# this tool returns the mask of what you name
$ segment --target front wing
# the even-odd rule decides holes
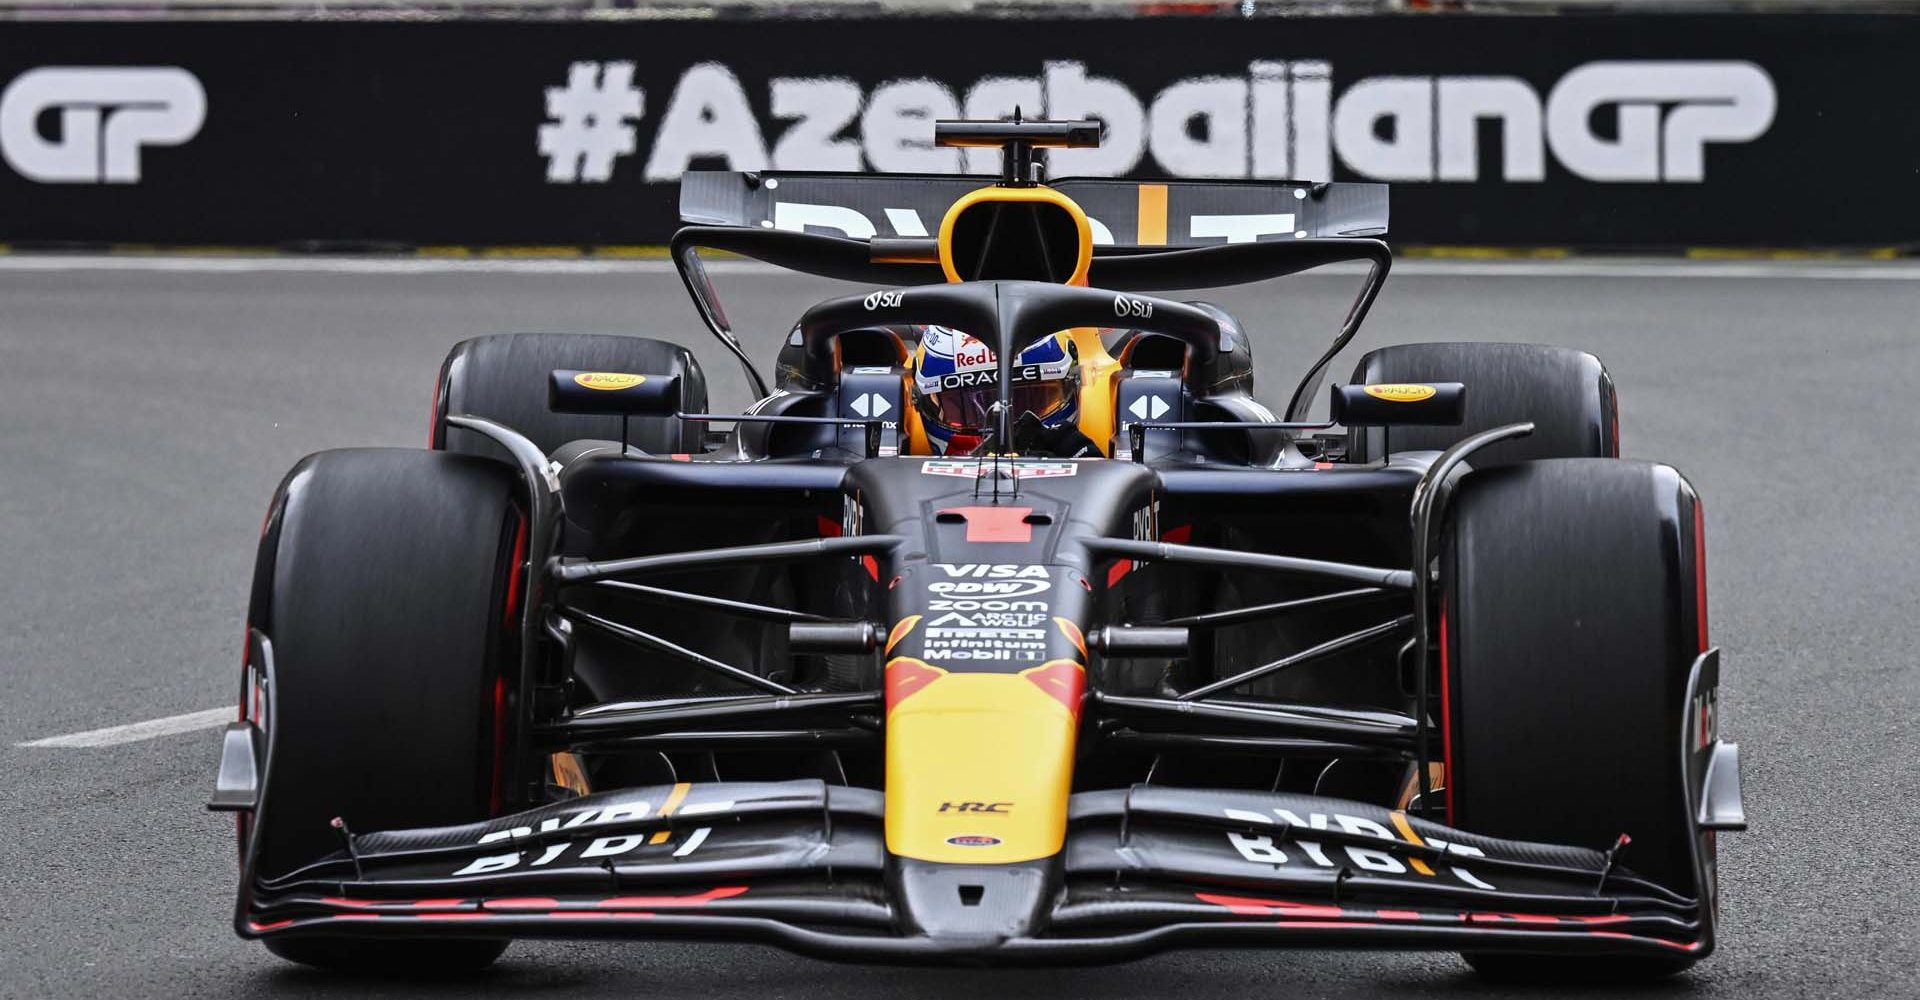
[[[348,836],[337,854],[278,878],[245,871],[236,922],[242,936],[618,937],[760,942],[823,958],[889,962],[951,961],[1064,963],[1136,957],[1172,947],[1290,946],[1630,954],[1700,957],[1712,948],[1711,906],[1633,876],[1629,854],[1490,839],[1368,804],[1308,796],[1147,786],[1074,794],[1064,851],[1045,861],[1013,865],[931,865],[893,857],[885,847],[881,793],[809,781],[685,784],[595,794],[475,825]],[[992,837],[993,813],[981,811],[981,837]]]

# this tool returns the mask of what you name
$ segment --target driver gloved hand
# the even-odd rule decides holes
[[[1031,411],[1023,412],[1015,421],[1012,432],[1015,453],[1065,458],[1094,457],[1101,454],[1091,440],[1079,432],[1076,425],[1069,423],[1049,428]]]

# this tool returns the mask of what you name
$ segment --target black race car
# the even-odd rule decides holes
[[[299,461],[275,495],[257,553],[239,721],[227,730],[213,807],[239,816],[237,932],[292,960],[326,966],[452,967],[490,962],[516,936],[758,941],[825,958],[886,962],[1054,963],[1118,960],[1179,946],[1445,948],[1492,974],[1657,975],[1688,967],[1715,947],[1715,832],[1743,828],[1736,747],[1716,738],[1718,655],[1708,640],[1701,505],[1686,479],[1665,465],[1619,459],[1613,384],[1598,359],[1572,349],[1480,343],[1404,345],[1368,352],[1314,420],[1323,374],[1357,330],[1388,272],[1385,190],[1376,184],[1039,182],[1045,148],[1098,142],[1097,124],[940,122],[938,141],[1002,149],[999,183],[944,177],[707,173],[689,175],[672,253],[699,310],[762,397],[743,414],[711,414],[701,370],[683,346],[631,337],[547,334],[480,337],[455,346],[440,374],[430,450],[332,450]],[[1154,293],[1229,286],[1347,261],[1366,265],[1363,291],[1277,416],[1250,396],[1252,344],[1227,310]],[[863,288],[803,309],[766,384],[734,338],[705,266],[718,250]],[[1063,455],[1018,404],[1028,349],[1050,340],[1072,359],[1075,452]],[[917,379],[989,390],[978,440],[934,439]],[[928,374],[926,337],[959,330],[984,372]]]

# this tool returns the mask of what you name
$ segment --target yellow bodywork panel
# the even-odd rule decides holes
[[[1040,186],[1015,188],[1011,187],[989,186],[969,192],[958,199],[947,210],[938,229],[938,252],[940,265],[949,283],[962,281],[953,259],[952,240],[955,223],[969,208],[984,203],[1050,204],[1063,209],[1074,222],[1077,238],[1076,265],[1065,284],[1085,286],[1092,255],[1092,229],[1084,211],[1069,197],[1052,189]]]
[[[1120,363],[1105,351],[1097,328],[1075,328],[1069,331],[1081,359],[1078,424],[1081,433],[1098,447],[1102,454],[1111,457],[1112,440],[1117,431],[1115,408],[1116,392],[1112,377],[1122,369]]]
[[[1021,673],[939,673],[915,684],[889,708],[886,733],[886,838],[889,851],[899,856],[930,862],[988,864],[1034,860],[1058,853],[1063,846],[1076,736],[1076,718],[1049,687],[1063,660]],[[917,661],[898,659],[889,664],[889,673],[904,668],[925,676],[930,669]]]

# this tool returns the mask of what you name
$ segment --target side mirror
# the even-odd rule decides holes
[[[1333,386],[1329,416],[1334,422],[1344,426],[1451,426],[1463,423],[1465,415],[1465,386],[1461,383],[1400,383]]]
[[[592,414],[612,414],[626,416],[671,416],[677,413],[681,396],[679,375],[651,375],[626,373],[555,370],[550,377],[548,408],[555,413]]]

